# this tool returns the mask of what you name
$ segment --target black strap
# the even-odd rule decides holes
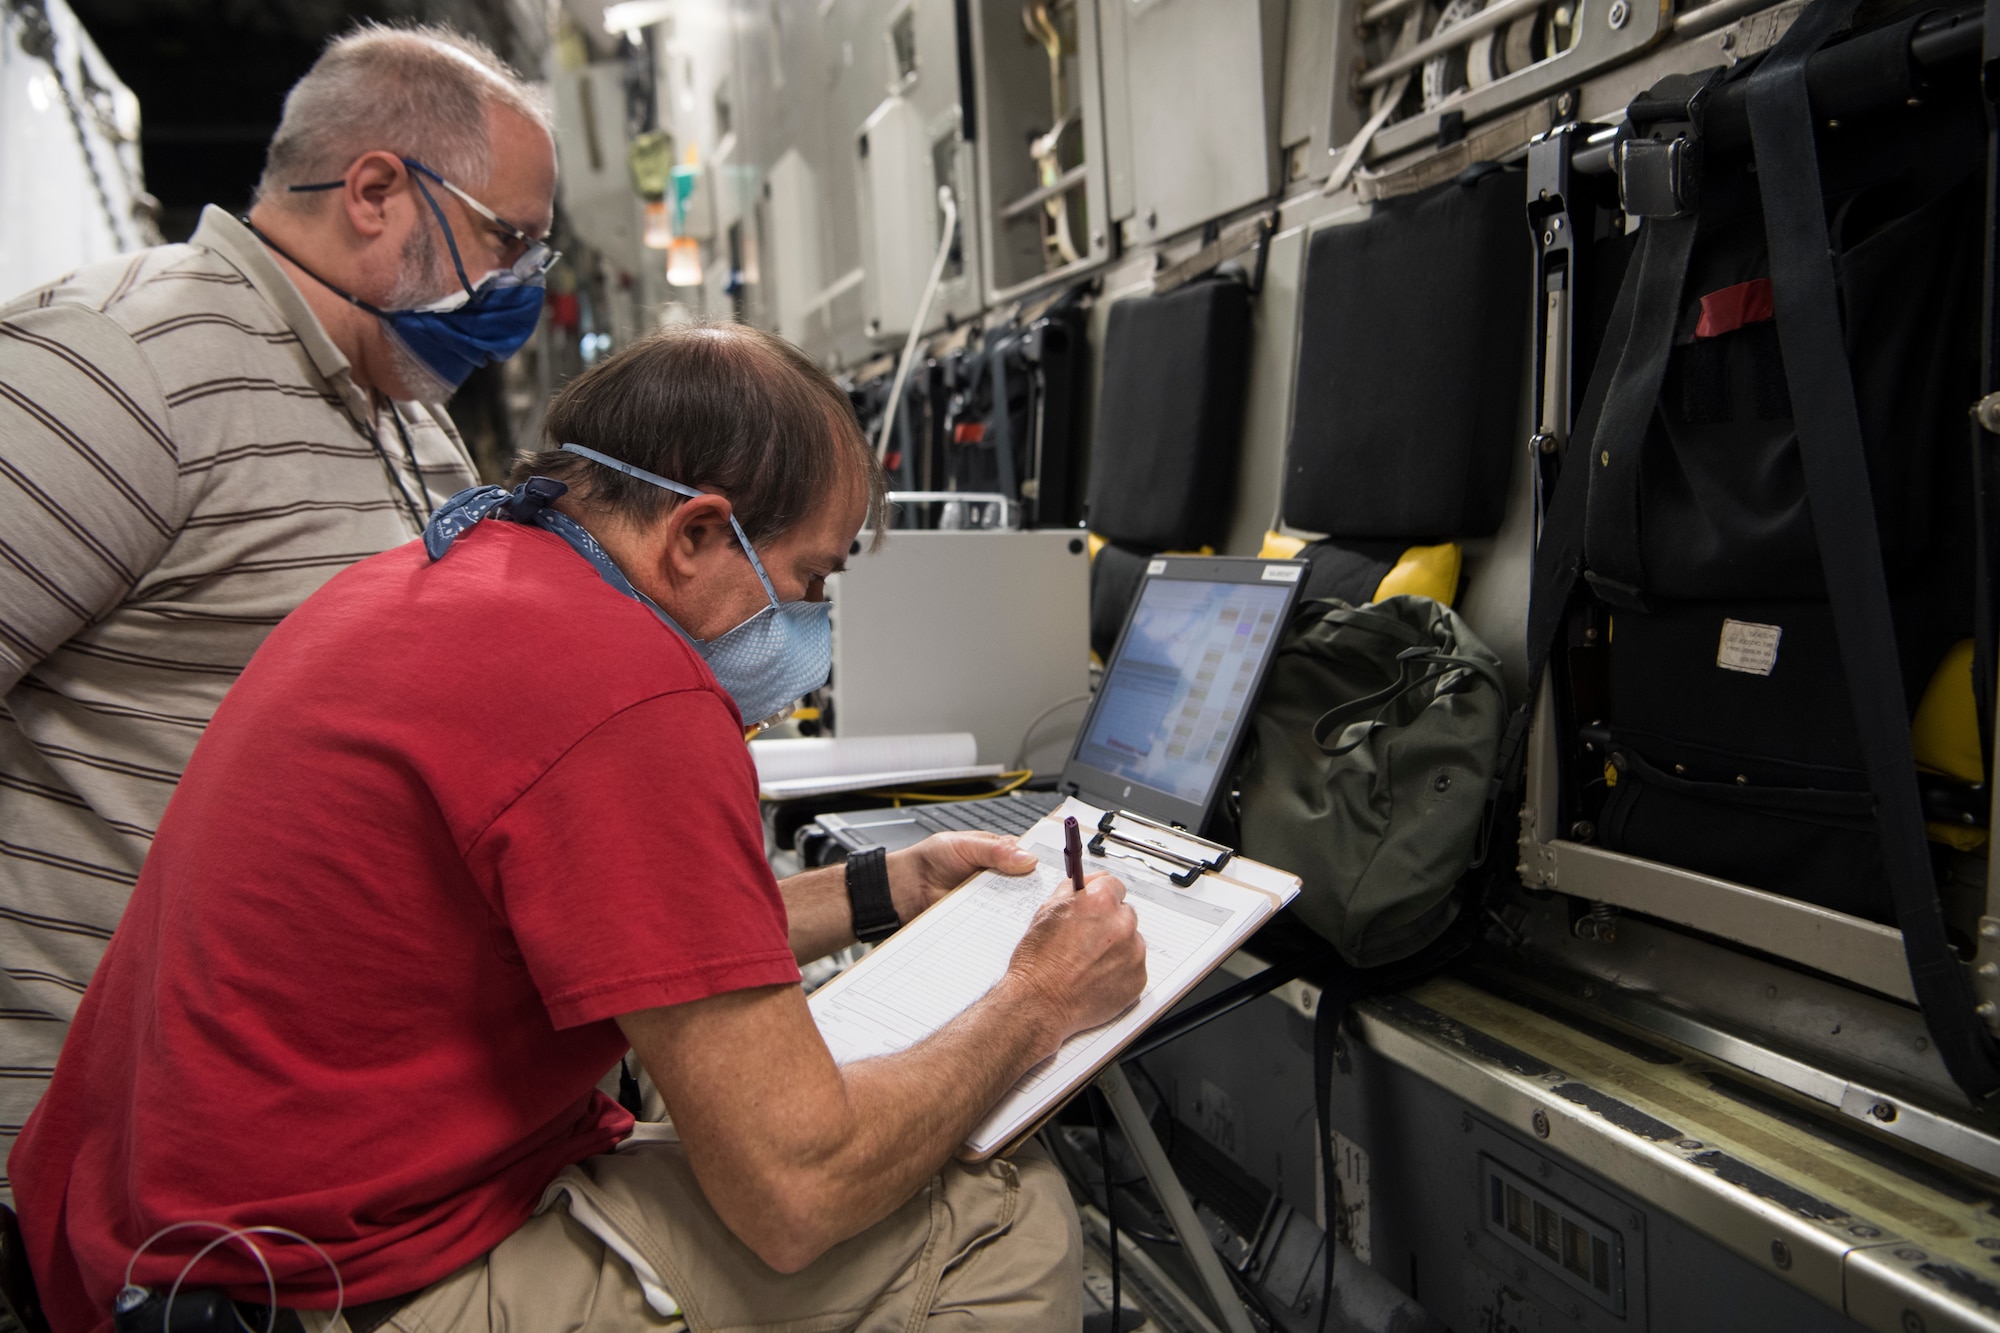
[[[373,1333],[382,1328],[413,1299],[413,1295],[404,1295],[362,1305],[345,1306],[342,1311],[342,1322],[351,1333]],[[304,1333],[305,1324],[295,1309],[281,1307],[273,1314],[269,1307],[239,1301],[234,1303],[235,1313],[245,1328],[261,1332],[269,1321],[276,1333]]]
[[[1479,879],[1472,900],[1441,936],[1416,954],[1401,960],[1364,969],[1351,968],[1324,949],[1316,955],[1321,965],[1305,967],[1306,978],[1321,987],[1314,1016],[1314,1088],[1326,1228],[1323,1250],[1319,1329],[1327,1330],[1337,1250],[1341,1243],[1350,1243],[1347,1214],[1332,1140],[1331,1093],[1333,1076],[1351,1072],[1351,1063],[1340,1032],[1353,1003],[1367,996],[1409,986],[1443,969],[1476,942],[1484,928],[1486,894],[1499,875]]]
[[[898,930],[902,924],[893,902],[886,865],[886,848],[872,847],[850,854],[845,863],[845,883],[856,940],[872,944],[887,938]]]
[[[1640,499],[1644,443],[1666,374],[1697,222],[1690,217],[1647,220],[1626,288],[1634,294],[1630,335],[1619,353],[1598,428],[1585,456],[1573,448],[1565,461],[1568,471],[1582,466],[1588,477],[1585,525],[1590,567],[1585,575],[1600,598],[1614,605],[1642,609],[1646,580],[1640,548]]]
[[[1946,1066],[1963,1091],[1978,1100],[2000,1090],[2000,1048],[1975,1014],[1970,983],[1945,934],[1915,774],[1897,643],[1852,378],[1846,355],[1806,78],[1806,61],[1854,12],[1860,0],[1814,0],[1749,78],[1747,102],[1771,263],[1776,321],[1815,533],[1882,841],[1889,889],[1919,1004]]]
[[[1974,693],[1984,771],[1989,789],[1994,777],[1995,689],[2000,673],[2000,617],[1996,617],[1995,596],[2000,590],[2000,486],[2000,459],[1993,455],[2000,432],[1988,432],[1975,413],[1970,430],[1975,516]],[[2000,0],[1987,0],[1983,39],[1983,79],[1988,133],[1981,311],[1980,390],[1983,399],[2000,391],[2000,238]]]
[[[1319,1329],[1323,1333],[1327,1329],[1338,1249],[1347,1231],[1343,1192],[1333,1147],[1331,1117],[1331,1082],[1338,1052],[1342,1066],[1347,1062],[1340,1048],[1340,1028],[1353,997],[1349,991],[1323,988],[1314,1017],[1314,1081],[1316,1117],[1326,1228],[1323,1242]]]
[[[620,1062],[617,1101],[636,1120],[644,1120],[644,1109],[643,1092],[630,1067],[630,1056],[622,1057]]]
[[[1572,471],[1582,465],[1588,476],[1585,544],[1589,558],[1586,576],[1600,598],[1616,606],[1644,609],[1642,590],[1647,586],[1640,545],[1640,500],[1645,440],[1659,399],[1679,319],[1682,295],[1697,230],[1696,214],[1691,204],[1699,177],[1702,114],[1709,90],[1721,76],[1719,69],[1700,76],[1674,76],[1634,102],[1633,117],[1664,110],[1687,176],[1680,215],[1646,217],[1636,255],[1619,297],[1631,296],[1624,332],[1619,348],[1600,406],[1601,415],[1583,453],[1572,446],[1564,466]]]

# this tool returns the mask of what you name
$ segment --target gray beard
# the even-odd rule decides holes
[[[459,287],[456,275],[445,262],[428,225],[413,232],[402,253],[402,270],[381,308],[392,311],[412,308],[433,302]],[[407,391],[411,400],[429,404],[443,404],[457,391],[404,345],[385,321],[385,330],[391,370]]]
[[[392,329],[388,329],[386,342],[392,372],[405,388],[411,400],[427,404],[442,405],[456,392],[456,386],[446,382],[405,346]]]

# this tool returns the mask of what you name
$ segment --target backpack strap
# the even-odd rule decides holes
[[[1442,653],[1420,645],[1398,653],[1398,678],[1376,692],[1326,711],[1315,721],[1310,734],[1314,743],[1328,756],[1337,757],[1349,753],[1366,742],[1376,729],[1386,724],[1393,705],[1406,696],[1460,670],[1491,684],[1504,705],[1506,690],[1501,674],[1486,662],[1469,656]],[[1333,738],[1342,735],[1354,723],[1366,718],[1367,724],[1359,733],[1335,743]],[[1439,685],[1439,694],[1454,692]]]
[[[1989,789],[1994,779],[1995,690],[2000,678],[2000,623],[1996,623],[1996,597],[2000,591],[2000,462],[1992,454],[2000,435],[2000,0],[1988,0],[1983,39],[1983,82],[1988,132],[1985,195],[1984,271],[1981,292],[1980,400],[1974,412],[1970,434],[1975,517],[1975,573],[1973,689],[1984,773]]]
[[[1977,1101],[2000,1091],[2000,1047],[1975,1013],[1971,983],[1946,937],[1916,778],[1894,625],[1830,248],[1806,76],[1807,60],[1855,11],[1859,0],[1818,0],[1807,7],[1748,81],[1747,103],[1771,263],[1777,331],[1787,376],[1806,489],[1861,748],[1875,802],[1891,897],[1918,1002],[1945,1064],[1959,1086]]]
[[[1682,295],[1697,230],[1703,111],[1720,70],[1697,76],[1671,75],[1634,102],[1627,115],[1647,135],[1626,140],[1617,149],[1621,197],[1627,206],[1647,210],[1639,246],[1621,294],[1632,293],[1629,318],[1601,406],[1601,416],[1582,453],[1572,447],[1565,471],[1583,470],[1588,477],[1585,529],[1590,568],[1584,573],[1599,598],[1616,606],[1643,610],[1646,581],[1639,543],[1644,448],[1661,392],[1679,318]]]

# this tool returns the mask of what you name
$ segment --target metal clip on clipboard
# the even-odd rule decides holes
[[[1235,853],[1227,846],[1194,835],[1184,830],[1129,811],[1105,811],[1097,825],[1097,831],[1086,847],[1090,854],[1101,859],[1117,854],[1124,859],[1149,860],[1179,866],[1180,870],[1167,872],[1168,880],[1178,887],[1189,887],[1203,874],[1221,870]],[[1198,849],[1208,849],[1214,853],[1209,857],[1190,856],[1160,843],[1162,837]],[[1138,854],[1108,853],[1107,843],[1115,843]],[[1113,826],[1121,821],[1130,826],[1139,826],[1130,833],[1119,832]],[[1147,829],[1153,833],[1152,841],[1142,835]]]

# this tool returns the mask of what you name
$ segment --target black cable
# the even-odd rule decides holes
[[[1173,1112],[1174,1107],[1155,1077],[1138,1059],[1132,1059],[1129,1066],[1138,1072],[1151,1088],[1159,1104],[1166,1112],[1165,1116],[1167,1132],[1162,1149],[1170,1160],[1177,1141],[1179,1121]]]
[[[1077,1151],[1059,1129],[1051,1129],[1046,1141],[1058,1168],[1079,1193],[1096,1205],[1098,1192],[1085,1171],[1079,1169],[1070,1156]],[[1178,1236],[1161,1234],[1129,1225],[1123,1227],[1124,1234],[1136,1240],[1156,1244],[1179,1246]],[[1150,1184],[1144,1174],[1111,1182],[1112,1186],[1123,1189],[1142,1184]],[[1108,1191],[1104,1208],[1108,1215],[1110,1206]]]
[[[435,517],[436,507],[431,503],[429,489],[414,449],[413,443],[394,400],[389,400],[389,409],[396,426],[412,476],[424,501],[426,523],[419,525],[420,530],[426,526],[429,518]]]
[[[1115,1214],[1115,1196],[1110,1165],[1109,1147],[1100,1106],[1105,1099],[1103,1092],[1093,1088],[1090,1104],[1093,1123],[1097,1133],[1100,1164],[1104,1185],[1111,1268],[1111,1333],[1122,1333],[1121,1267],[1118,1240],[1118,1226]]]
[[[403,503],[407,513],[417,532],[421,535],[426,525],[426,519],[419,515],[417,506],[402,478],[391,455],[381,441],[379,434],[372,423],[365,424],[356,418],[342,400],[342,414],[357,434],[370,445]],[[398,429],[402,429],[400,419],[397,415]],[[407,447],[409,441],[405,432],[404,440]],[[422,489],[421,474],[417,481]],[[426,491],[426,507],[428,507],[428,495]],[[392,401],[391,412],[395,415]]]

